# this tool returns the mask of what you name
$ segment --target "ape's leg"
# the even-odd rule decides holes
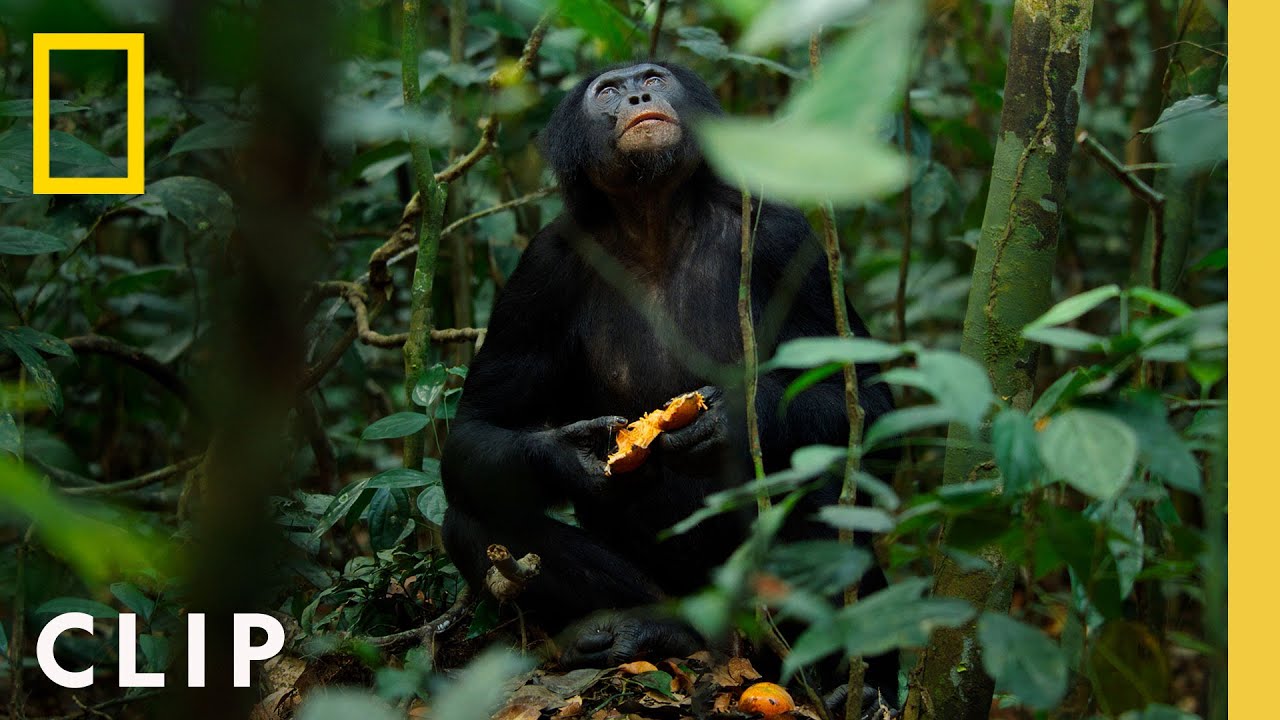
[[[570,622],[599,609],[629,607],[653,603],[660,598],[660,590],[638,567],[578,529],[540,514],[515,520],[504,518],[500,521],[478,518],[451,506],[445,517],[443,533],[446,550],[469,584],[477,590],[484,588],[483,580],[490,564],[485,551],[490,544],[503,544],[518,558],[531,551],[542,558],[541,570],[515,601],[532,620],[548,630],[557,631]]]

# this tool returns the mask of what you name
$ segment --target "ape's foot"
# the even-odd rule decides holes
[[[664,659],[670,657],[685,657],[703,648],[705,642],[691,627],[680,621],[632,611],[608,611],[598,613],[566,630],[562,636],[560,664],[566,667],[610,667],[639,659]]]

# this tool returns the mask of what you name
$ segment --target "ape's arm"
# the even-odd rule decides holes
[[[527,515],[531,509],[546,507],[602,480],[604,463],[598,458],[621,418],[601,418],[553,427],[550,409],[563,404],[569,382],[565,375],[566,348],[573,342],[567,329],[567,314],[571,306],[573,289],[554,235],[544,232],[534,239],[494,306],[485,343],[470,368],[459,410],[444,450],[442,471],[449,502],[471,513]]]

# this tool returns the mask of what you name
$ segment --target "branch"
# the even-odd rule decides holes
[[[379,649],[388,650],[409,642],[416,642],[420,645],[424,645],[435,637],[451,629],[469,610],[472,597],[470,588],[464,588],[457,597],[453,605],[443,613],[420,627],[386,636],[364,638],[363,641]]]
[[[1152,258],[1150,286],[1158,291],[1161,287],[1161,277],[1165,240],[1164,213],[1166,197],[1148,184],[1132,169],[1125,166],[1087,131],[1081,130],[1077,136],[1077,143],[1128,189],[1131,194],[1147,204],[1152,216],[1153,229]]]
[[[191,397],[186,383],[170,368],[141,350],[112,338],[93,334],[66,338],[65,343],[78,354],[98,354],[112,357],[143,372],[186,404],[191,405]]]
[[[858,478],[864,417],[864,411],[860,404],[856,364],[851,363],[843,366],[844,392],[849,432],[845,470],[838,503],[843,506],[852,506],[856,504]],[[843,265],[838,233],[835,227],[833,209],[828,202],[821,209],[830,288],[837,333],[842,338],[848,339],[853,336],[849,322],[843,277]],[[849,656],[848,691],[845,708],[845,720],[857,720],[861,715],[861,703],[865,666],[860,655]],[[819,39],[816,33],[811,37],[810,58],[814,73],[819,71]],[[846,608],[857,603],[859,583],[856,581],[845,589],[843,598]],[[838,532],[840,541],[851,547],[855,544],[854,532],[842,529]],[[905,283],[905,260],[899,275],[899,303]],[[909,256],[909,236],[904,239],[904,256]],[[900,322],[900,333],[905,331],[905,325]],[[909,125],[904,136],[909,136]]]
[[[756,401],[758,382],[758,349],[755,336],[755,327],[751,304],[751,275],[755,238],[751,222],[752,197],[744,186],[741,195],[741,234],[740,271],[737,307],[743,346],[744,377],[749,444],[755,477],[762,480],[765,475],[763,463]],[[771,503],[767,492],[762,491],[757,498],[758,511],[762,513],[770,507]]]
[[[655,58],[657,53],[657,48],[664,19],[668,4],[668,0],[659,0],[654,23],[650,33],[648,52],[649,59]]]
[[[85,486],[61,488],[63,494],[81,496],[96,496],[120,493],[138,489],[159,482],[188,471],[197,466],[202,460],[202,456],[195,456],[144,474],[131,479],[110,483],[103,483]]]

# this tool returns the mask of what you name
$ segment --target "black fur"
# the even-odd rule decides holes
[[[694,73],[677,65],[661,64],[676,80],[666,96],[685,131],[679,145],[647,156],[621,157],[610,116],[591,114],[583,98],[591,79],[578,84],[555,110],[540,140],[566,200],[566,211],[536,235],[494,306],[486,340],[472,365],[444,455],[444,482],[450,506],[444,526],[446,548],[469,583],[483,588],[487,545],[501,542],[518,556],[531,551],[542,556],[542,572],[517,600],[529,619],[554,631],[601,610],[635,608],[699,588],[742,540],[750,515],[723,515],[686,534],[659,543],[656,535],[700,507],[706,494],[752,477],[740,390],[713,397],[711,409],[683,435],[666,436],[639,470],[606,478],[596,471],[618,415],[632,420],[678,395],[716,382],[688,362],[695,353],[720,363],[740,363],[742,346],[737,311],[742,195],[715,176],[698,151],[689,123],[722,112],[711,90]],[[795,208],[766,202],[760,210],[753,267],[752,301],[763,359],[786,339],[836,333],[823,251],[806,218]],[[758,413],[766,469],[783,470],[795,448],[817,443],[845,445],[848,432],[841,379],[833,376],[796,397],[779,417],[779,402],[795,372],[775,372],[759,378]],[[688,628],[633,614],[586,625],[568,653],[600,663],[688,647]],[[892,408],[886,386],[867,382],[877,367],[858,368],[867,425]],[[627,297],[590,257],[602,251],[623,267],[642,297]],[[897,659],[891,655],[874,661],[868,681],[896,698]],[[667,314],[688,346],[676,346],[654,328],[643,307]],[[791,537],[835,536],[827,527],[798,521],[787,530]],[[550,519],[546,509],[572,502],[580,528]],[[800,517],[837,498],[834,485],[808,499]],[[854,330],[865,337],[867,328],[849,307]],[[877,569],[865,582],[873,589],[885,582]],[[606,176],[624,184],[603,188],[598,179]]]

